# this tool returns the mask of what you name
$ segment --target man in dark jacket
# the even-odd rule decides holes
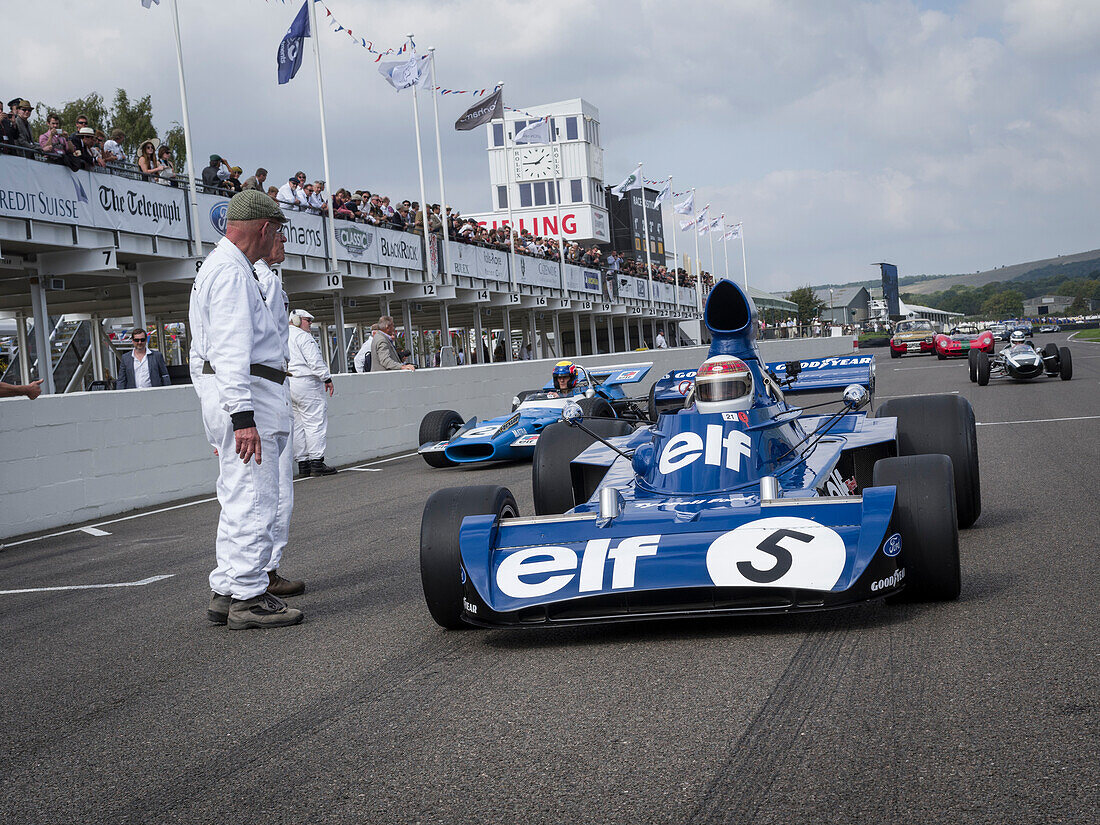
[[[122,356],[120,372],[116,382],[116,389],[126,389],[166,386],[172,384],[163,356],[157,351],[147,349],[148,336],[146,330],[138,328],[132,331],[133,351]]]

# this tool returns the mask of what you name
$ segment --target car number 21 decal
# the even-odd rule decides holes
[[[708,548],[706,561],[708,572],[715,586],[750,587],[772,586],[828,591],[837,583],[843,570],[846,556],[844,541],[835,530],[808,519],[793,517],[773,517],[750,522],[720,536]]]

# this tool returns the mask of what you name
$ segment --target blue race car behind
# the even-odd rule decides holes
[[[431,617],[442,626],[527,626],[695,615],[775,613],[827,609],[900,594],[929,601],[957,599],[961,584],[957,531],[974,523],[981,509],[974,415],[967,401],[955,395],[890,399],[871,418],[863,410],[871,398],[865,387],[851,385],[833,413],[807,415],[785,401],[782,383],[763,368],[755,346],[755,306],[736,284],[723,280],[712,289],[703,317],[712,334],[711,352],[696,380],[694,404],[637,430],[618,421],[586,418],[574,404],[563,407],[563,420],[543,430],[532,462],[536,517],[522,517],[509,490],[495,486],[443,489],[427,500],[422,520],[420,558],[423,590]],[[722,412],[716,388],[738,392],[736,411]]]
[[[419,433],[419,452],[429,466],[439,468],[484,461],[530,459],[543,429],[560,420],[565,403],[578,402],[587,415],[604,418],[641,419],[644,415],[638,407],[638,401],[625,396],[623,387],[643,380],[652,367],[652,362],[587,368],[577,363],[580,380],[571,392],[556,391],[552,380],[539,390],[523,391],[513,399],[512,413],[479,422],[476,416],[465,422],[454,410],[438,410],[428,413],[421,422]]]

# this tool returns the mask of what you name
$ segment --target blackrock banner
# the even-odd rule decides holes
[[[285,226],[287,237],[285,247],[286,253],[325,257],[327,253],[325,242],[324,224],[321,216],[292,210],[283,210],[289,221]],[[229,197],[201,193],[198,200],[200,219],[205,221],[202,231],[204,239],[209,239],[211,228],[221,236],[225,235],[227,210],[229,201]]]
[[[189,237],[186,198],[181,190],[151,182],[137,181],[105,173],[82,171],[74,172],[63,166],[22,158],[3,156],[0,160],[0,215],[81,226],[122,231],[184,240]]]

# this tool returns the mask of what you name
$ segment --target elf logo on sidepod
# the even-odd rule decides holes
[[[662,474],[668,474],[692,464],[702,456],[705,464],[716,466],[722,466],[724,453],[724,464],[727,469],[736,471],[740,469],[742,456],[749,457],[751,453],[749,435],[739,430],[732,430],[723,437],[723,426],[709,423],[706,428],[706,439],[693,432],[683,432],[671,438],[661,453],[658,468]]]
[[[524,599],[548,596],[562,589],[576,577],[579,569],[578,592],[585,593],[603,590],[607,560],[612,560],[611,590],[634,587],[637,561],[641,556],[656,556],[660,535],[650,535],[622,539],[613,549],[609,538],[587,541],[580,560],[576,551],[566,546],[540,546],[521,549],[505,557],[496,571],[496,583],[501,592],[512,598]]]

